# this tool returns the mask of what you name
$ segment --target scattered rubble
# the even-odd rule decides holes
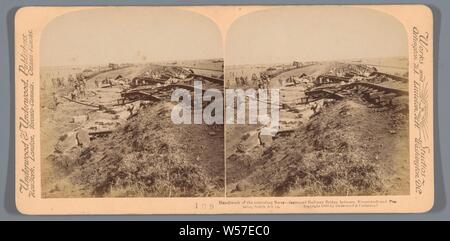
[[[77,146],[78,145],[78,141],[76,137],[76,133],[74,132],[69,132],[60,136],[60,137],[57,144],[56,143],[55,150],[56,152],[61,153],[65,152],[65,151]]]
[[[90,138],[89,133],[85,130],[82,129],[78,131],[76,135],[77,141],[79,146],[84,147],[88,147],[90,143]]]
[[[58,136],[59,140],[54,145],[54,150],[42,153],[46,168],[43,181],[43,195],[47,197],[140,196],[213,196],[222,195],[224,186],[223,155],[223,126],[183,125],[176,125],[171,122],[170,113],[171,109],[170,96],[173,89],[182,86],[192,91],[193,78],[201,78],[205,81],[210,81],[216,86],[220,78],[201,75],[183,67],[156,65],[122,67],[118,65],[110,65],[110,70],[98,73],[87,71],[78,77],[84,93],[74,95],[69,91],[60,91],[63,101],[55,108],[46,110],[43,116],[52,116],[68,121],[51,123],[61,127],[59,134],[49,130],[48,125],[43,128],[45,135]]]
[[[88,115],[82,115],[78,116],[74,116],[72,119],[72,123],[82,123],[88,120],[89,119]]]
[[[354,195],[391,195],[409,193],[409,183],[408,162],[403,158],[409,154],[408,137],[408,91],[405,79],[382,73],[375,68],[362,64],[330,63],[316,65],[322,72],[315,70],[314,66],[305,68],[299,76],[299,70],[291,71],[295,76],[276,82],[281,91],[280,130],[275,137],[258,135],[258,144],[249,145],[249,140],[260,127],[227,127],[227,188],[229,196],[305,196]],[[285,70],[279,78],[286,78],[290,72]],[[240,139],[233,138],[236,134]]]

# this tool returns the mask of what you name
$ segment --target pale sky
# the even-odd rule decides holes
[[[326,60],[341,60],[359,58],[406,57],[408,53],[406,33],[403,25],[392,16],[373,10],[351,7],[303,7],[299,8],[285,7],[257,12],[243,16],[234,22],[227,33],[225,53],[225,65],[277,63],[291,62],[295,60],[303,61]]]
[[[67,14],[57,18],[47,25],[42,35],[41,42],[41,66],[81,65],[135,62],[147,62],[175,60],[223,58],[222,43],[222,38],[216,25],[209,19],[199,14],[177,9],[161,8],[144,8],[107,8],[81,11]]]

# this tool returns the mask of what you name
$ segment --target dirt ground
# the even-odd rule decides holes
[[[242,153],[235,153],[227,158],[227,190],[229,196],[302,196],[309,195],[313,196],[336,195],[400,195],[409,193],[409,152],[408,131],[408,124],[405,120],[403,110],[379,112],[353,100],[347,100],[325,108],[319,115],[313,117],[309,123],[304,125],[288,136],[275,139],[269,147],[258,145]]]
[[[73,184],[65,186],[59,181],[55,184],[50,186],[48,196],[93,196],[127,197],[136,196],[140,197],[149,196],[165,197],[186,196],[214,196],[223,195],[223,174],[224,170],[223,155],[223,127],[207,125],[174,125],[170,119],[171,104],[158,103],[145,109],[106,139],[96,139],[86,148],[76,148],[63,155],[52,155],[47,159],[56,165],[56,169],[65,174],[64,179]]]

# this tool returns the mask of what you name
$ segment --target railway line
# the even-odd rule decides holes
[[[408,92],[404,90],[396,88],[391,88],[384,86],[372,83],[366,82],[355,82],[332,88],[319,88],[310,90],[305,92],[305,97],[301,97],[301,103],[307,103],[321,99],[332,99],[339,100],[347,97],[356,95],[362,98],[370,103],[375,104],[380,106],[384,106],[392,103],[392,99],[396,97],[403,96],[407,96]]]
[[[184,89],[194,93],[195,90],[194,81],[200,81],[209,88],[214,88],[219,90],[223,90],[223,79],[199,74],[193,73],[185,79],[178,82],[166,85],[158,85],[158,83],[161,84],[161,81],[153,82],[149,81],[142,85],[125,91],[120,94],[122,98],[117,100],[117,105],[121,105],[133,102],[138,100],[155,101],[169,101],[173,90],[178,89]],[[207,89],[202,89],[202,95]]]

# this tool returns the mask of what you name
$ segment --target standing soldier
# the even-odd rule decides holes
[[[53,92],[52,94],[53,96],[54,108],[52,109],[57,110],[57,107],[60,103],[57,95],[56,96],[56,92]]]
[[[66,86],[65,79],[64,77],[61,77],[61,84],[64,88]]]
[[[80,96],[83,96],[84,99],[86,96],[86,83],[84,79],[85,78],[83,78],[80,84]]]
[[[79,84],[79,94],[81,98],[81,96],[85,97],[86,81],[84,76],[82,73],[77,77]]]
[[[51,79],[53,88],[55,88],[57,83],[56,84],[56,80],[57,79],[53,78]]]
[[[77,96],[76,89],[75,89],[70,93],[71,97],[71,100],[76,100]]]
[[[75,80],[71,74],[68,76],[68,82],[69,86],[73,86]]]
[[[56,82],[57,82],[57,86],[60,87],[61,87],[61,78],[59,77],[57,77]]]
[[[254,72],[252,75],[251,81],[252,79],[252,86],[255,87],[253,86],[258,86],[258,78],[256,74]]]
[[[258,86],[259,89],[263,89],[264,87],[266,77],[265,73],[260,73],[260,78]]]
[[[83,73],[79,73],[76,75],[76,79],[79,85],[80,84],[84,81],[84,78]]]
[[[74,93],[75,99],[79,99],[81,90],[81,86],[80,81],[76,80],[75,82],[74,89]]]
[[[268,89],[270,84],[270,77],[268,76],[266,76],[265,83],[265,88]]]
[[[243,76],[241,76],[240,79],[241,85],[242,87],[245,86],[245,81]]]

